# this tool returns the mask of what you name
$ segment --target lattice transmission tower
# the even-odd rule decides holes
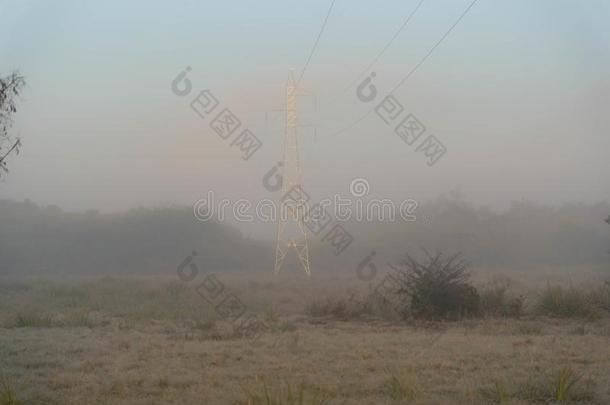
[[[278,217],[277,238],[275,257],[274,274],[278,276],[287,254],[293,247],[296,252],[299,262],[308,276],[311,276],[307,230],[305,225],[306,205],[305,193],[302,187],[302,170],[299,155],[297,133],[298,122],[297,113],[297,96],[307,95],[299,92],[291,70],[286,87],[286,98],[285,123],[282,174],[283,178]]]

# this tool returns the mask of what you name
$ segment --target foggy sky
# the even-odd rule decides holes
[[[28,82],[12,132],[24,139],[22,155],[10,159],[10,174],[0,185],[0,198],[25,199],[73,210],[117,211],[137,206],[190,205],[211,190],[229,199],[272,197],[261,185],[262,176],[281,158],[282,126],[283,91],[291,67],[299,75],[326,14],[330,1],[201,2],[121,1],[0,1],[0,72],[5,74],[17,68]],[[318,130],[302,129],[300,139],[306,189],[314,198],[347,192],[352,178],[367,178],[373,197],[424,200],[458,188],[468,200],[503,208],[512,200],[526,199],[552,204],[610,199],[609,119],[610,91],[610,4],[606,1],[507,1],[481,0],[408,81],[393,94],[413,114],[449,149],[433,168],[373,113],[344,134],[332,135],[372,109],[357,99],[354,87],[344,91],[379,52],[419,1],[368,2],[338,0],[300,85],[317,96],[318,112],[311,97],[299,99],[304,123],[316,124]],[[384,96],[417,64],[471,1],[428,0],[375,66],[377,89]],[[208,89],[265,143],[248,162],[189,108],[189,102],[203,89]],[[171,93],[171,81],[187,66],[191,66],[192,93],[183,99]]]

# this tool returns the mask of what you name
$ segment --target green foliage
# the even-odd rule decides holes
[[[399,286],[396,291],[397,295],[405,299],[400,300],[410,302],[410,306],[403,309],[403,316],[413,315],[418,318],[460,318],[468,316],[478,315],[480,308],[480,297],[475,287],[468,283],[467,263],[459,259],[459,255],[454,255],[446,258],[440,253],[432,256],[427,253],[427,263],[420,263],[409,255],[395,268],[399,278]]]

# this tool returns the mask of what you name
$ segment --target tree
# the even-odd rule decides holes
[[[25,85],[25,78],[15,71],[6,77],[0,77],[0,177],[8,172],[6,160],[9,155],[14,152],[18,154],[21,143],[19,138],[14,139],[9,135],[9,130],[12,125],[12,115],[17,112],[17,99],[21,91]]]

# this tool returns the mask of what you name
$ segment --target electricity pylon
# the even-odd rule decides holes
[[[300,263],[308,276],[311,276],[310,268],[308,239],[304,219],[306,203],[305,193],[302,187],[302,172],[299,156],[297,134],[297,95],[297,87],[291,70],[286,87],[285,133],[284,137],[282,185],[282,191],[278,219],[277,238],[275,258],[274,274],[278,275],[288,252],[291,248],[295,250]]]

